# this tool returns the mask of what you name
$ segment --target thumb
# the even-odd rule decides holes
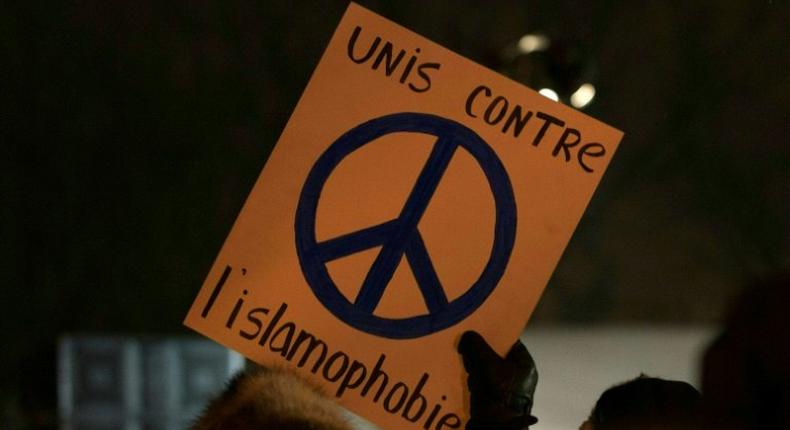
[[[462,334],[458,347],[458,350],[462,357],[465,369],[468,373],[472,373],[475,369],[488,368],[503,360],[498,355],[483,338],[479,333],[472,331],[468,331]]]
[[[517,340],[506,355],[506,360],[521,367],[534,367],[535,365],[534,361],[531,355],[524,344]]]

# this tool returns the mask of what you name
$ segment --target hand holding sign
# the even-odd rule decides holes
[[[457,348],[463,359],[464,367],[469,375],[467,381],[470,392],[471,417],[466,430],[511,429],[524,429],[538,421],[531,413],[536,385],[538,381],[538,374],[534,361],[524,345],[517,341],[502,359],[478,333],[469,331],[463,334]]]

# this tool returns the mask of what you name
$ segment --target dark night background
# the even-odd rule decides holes
[[[186,333],[180,323],[342,14],[348,2],[141,1],[3,2],[0,6],[0,96],[2,257],[0,387],[3,415],[39,428],[54,425],[54,359],[56,338],[63,333]],[[541,31],[575,49],[599,91],[587,113],[626,132],[626,136],[564,256],[533,319],[540,323],[623,323],[696,324],[717,322],[729,298],[747,281],[788,268],[790,261],[790,12],[787,2],[759,0],[686,2],[564,1],[408,1],[360,1],[363,5],[459,53],[495,69],[510,70],[498,53],[528,32]]]

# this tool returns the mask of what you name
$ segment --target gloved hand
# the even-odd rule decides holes
[[[512,347],[505,358],[501,358],[477,332],[469,331],[463,334],[458,345],[458,351],[462,356],[465,369],[468,374],[468,387],[470,392],[471,416],[465,430],[523,430],[536,423],[538,419],[531,415],[534,393],[538,378],[537,370],[534,361],[524,345],[518,341]]]

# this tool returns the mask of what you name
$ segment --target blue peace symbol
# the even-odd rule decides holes
[[[373,119],[350,130],[339,138],[321,155],[308,174],[300,196],[295,217],[296,250],[305,279],[318,300],[338,318],[355,328],[379,336],[397,339],[421,337],[449,327],[461,321],[481,305],[494,289],[504,273],[515,241],[516,221],[516,206],[511,184],[504,167],[493,150],[474,131],[455,121],[425,113],[397,113]],[[365,229],[320,242],[316,240],[315,225],[318,204],[323,186],[332,172],[347,155],[382,136],[399,132],[410,132],[434,135],[437,140],[398,218]],[[417,226],[455,151],[460,146],[471,154],[483,170],[494,198],[495,208],[494,238],[490,257],[480,276],[465,293],[451,302],[447,299]],[[411,268],[429,313],[405,318],[383,318],[373,313],[404,254]],[[328,262],[378,246],[382,247],[353,303],[342,294],[330,276],[326,266]]]

